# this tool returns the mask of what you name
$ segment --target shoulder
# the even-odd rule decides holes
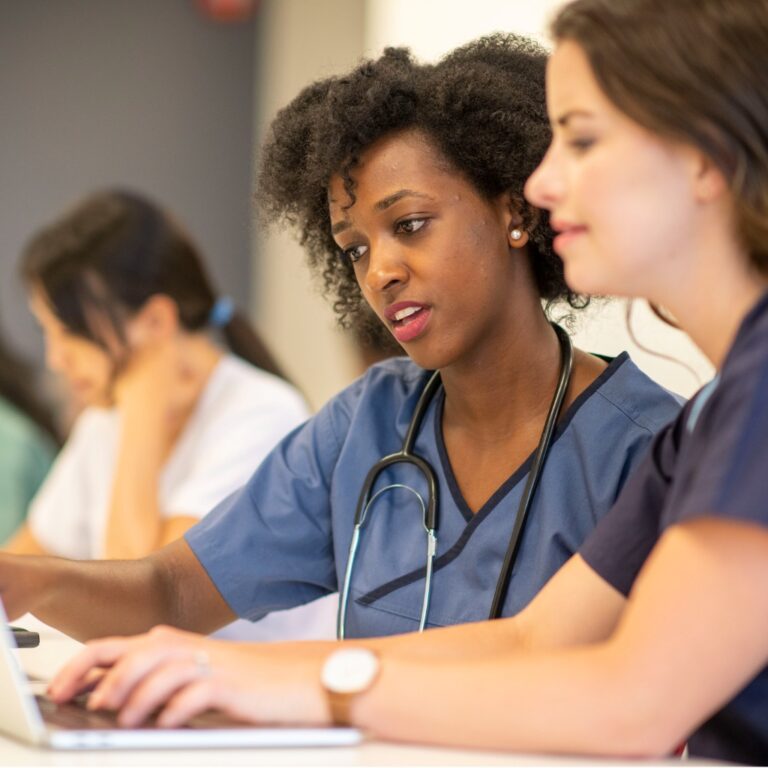
[[[654,434],[678,415],[684,402],[683,398],[669,391],[656,382],[638,368],[625,351],[612,361],[607,368],[584,393],[596,404],[602,405],[615,413],[616,417],[650,434]]]
[[[67,440],[67,444],[73,441],[87,440],[93,438],[104,439],[108,437],[117,437],[119,428],[119,414],[115,408],[103,408],[88,406],[82,410],[75,420]]]
[[[373,403],[378,409],[391,411],[407,404],[419,395],[430,373],[421,368],[406,357],[391,358],[371,366],[362,375],[328,402],[326,407],[341,412],[352,412]]]
[[[25,443],[31,442],[37,439],[39,431],[34,422],[30,419],[21,411],[4,398],[0,396],[0,438],[4,441],[9,441]]]
[[[221,416],[225,413],[236,414],[243,412],[261,412],[276,415],[281,414],[303,420],[309,415],[309,407],[297,388],[275,375],[268,373],[233,355],[223,356],[211,376],[201,397],[201,406],[204,410],[214,411]]]
[[[403,421],[407,423],[430,372],[421,368],[405,356],[386,360],[371,366],[363,374],[325,404],[312,421],[316,429],[324,430],[330,429],[333,434],[335,443],[340,446],[352,425],[356,423],[361,427],[362,434],[370,435],[371,430],[388,429],[398,429]]]

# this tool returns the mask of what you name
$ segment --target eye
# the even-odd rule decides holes
[[[421,230],[427,223],[429,217],[410,217],[397,222],[395,226],[395,232],[398,234],[414,234]]]
[[[362,245],[355,246],[352,246],[341,250],[341,254],[348,259],[353,264],[359,261],[368,251],[368,246]]]
[[[583,138],[575,138],[568,141],[568,146],[578,153],[582,153],[585,152],[595,144],[595,139],[585,137]]]

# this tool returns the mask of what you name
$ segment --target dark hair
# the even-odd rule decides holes
[[[189,237],[166,213],[148,199],[128,191],[108,190],[89,196],[63,217],[34,236],[24,250],[21,268],[27,285],[40,288],[58,319],[74,333],[106,348],[103,326],[95,318],[107,320],[118,339],[124,340],[123,322],[153,295],[165,294],[177,303],[180,324],[186,331],[200,331],[208,325],[216,295],[198,250]],[[266,371],[283,376],[264,344],[241,313],[235,312],[221,328],[227,344],[234,353]]]
[[[333,77],[313,83],[276,116],[264,146],[256,196],[268,221],[283,220],[297,227],[312,268],[322,275],[325,292],[333,297],[335,310],[342,326],[370,326],[372,314],[367,312],[350,261],[341,257],[330,230],[327,191],[331,176],[340,174],[353,202],[355,182],[353,172],[363,151],[378,139],[401,130],[416,129],[428,135],[447,162],[489,198],[510,191],[519,205],[529,237],[528,252],[540,296],[550,302],[566,298],[574,308],[586,306],[586,300],[571,293],[564,280],[562,261],[554,254],[547,214],[532,208],[523,198],[524,184],[545,153],[551,137],[543,91],[547,53],[537,44],[520,36],[495,34],[459,48],[435,65],[417,65],[407,49],[388,48],[378,60],[365,61],[344,77]]]
[[[52,438],[57,445],[61,444],[60,434],[50,408],[39,396],[34,386],[35,375],[32,366],[8,347],[4,340],[0,336],[0,395],[23,413]]]
[[[652,132],[695,145],[715,163],[729,184],[734,203],[737,229],[755,267],[768,275],[768,90],[765,86],[768,69],[768,0],[576,0],[562,9],[552,23],[551,32],[556,41],[571,40],[584,50],[596,79],[608,99],[626,115]]]

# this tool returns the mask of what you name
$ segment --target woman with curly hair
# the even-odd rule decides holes
[[[677,401],[638,371],[625,355],[610,362],[576,350],[571,364],[567,334],[548,320],[542,305],[564,300],[575,309],[587,303],[567,288],[546,216],[523,201],[523,187],[551,138],[544,103],[545,53],[528,39],[498,35],[459,48],[435,66],[418,65],[405,50],[391,49],[347,75],[312,84],[276,117],[264,148],[259,184],[260,201],[269,220],[294,223],[314,269],[322,276],[341,323],[392,335],[409,356],[378,365],[328,404],[308,426],[281,447],[242,493],[186,539],[235,612],[251,616],[278,572],[294,596],[307,589],[341,591],[340,635],[383,635],[518,612],[577,548],[610,504],[653,433],[677,411]],[[380,458],[400,450],[429,381],[436,385],[414,435],[413,451],[434,469],[434,491],[415,466],[394,462],[373,479],[366,499],[359,499],[365,477]],[[270,557],[255,558],[248,545],[220,548],[223,529],[252,527],[255,514],[267,519],[282,547]],[[432,500],[439,499],[433,585],[425,561],[424,524]],[[252,562],[253,591],[234,586],[232,563]],[[363,522],[357,553],[350,551],[356,507]],[[557,420],[548,450],[542,437],[548,419]],[[537,478],[537,450],[547,459]],[[302,531],[300,544],[289,541],[289,531]],[[538,480],[528,510],[524,501]],[[560,385],[563,403],[554,403]]]
[[[409,355],[373,367],[276,448],[245,486],[178,542],[134,567],[129,564],[92,565],[88,572],[68,566],[0,560],[0,586],[14,613],[24,608],[80,637],[146,629],[160,622],[207,632],[238,615],[251,618],[341,590],[340,634],[355,637],[394,634],[518,613],[579,547],[609,507],[656,431],[678,412],[677,400],[641,373],[624,354],[610,361],[571,348],[567,333],[550,323],[542,306],[564,298],[575,308],[584,304],[567,289],[545,214],[523,201],[524,183],[544,154],[550,137],[544,98],[545,52],[521,37],[494,36],[463,47],[433,66],[418,66],[404,50],[390,50],[346,75],[313,83],[277,116],[264,151],[259,193],[269,216],[297,225],[313,265],[323,276],[344,324],[363,322],[373,314]],[[167,646],[159,635],[163,649],[179,648],[184,675],[195,671],[184,642]],[[122,705],[108,681],[91,703]],[[405,440],[416,459],[408,463],[378,460],[401,450]],[[132,642],[115,643],[97,659],[110,664]],[[123,712],[125,723],[139,720],[147,711],[138,705]],[[382,468],[361,500],[361,489],[372,466]],[[278,675],[280,646],[267,654]],[[363,524],[353,531],[356,507]],[[71,693],[72,680],[57,691]]]

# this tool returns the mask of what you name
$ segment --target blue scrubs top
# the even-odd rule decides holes
[[[264,460],[245,487],[228,498],[186,534],[186,540],[231,608],[240,616],[254,620],[271,611],[289,608],[338,590],[343,581],[357,500],[368,469],[383,456],[400,449],[417,401],[429,374],[404,357],[376,365],[285,439]],[[582,543],[614,501],[630,471],[640,459],[655,432],[679,413],[678,400],[637,369],[624,353],[570,406],[558,425],[525,528],[502,614],[511,615],[521,610]],[[448,460],[441,432],[442,389],[427,410],[413,449],[433,465],[440,485],[438,545],[428,626],[440,626],[487,618],[532,456],[519,466],[474,516],[463,499]],[[347,637],[378,636],[417,630],[423,594],[426,544],[419,501],[410,491],[395,489],[382,494],[370,509],[357,554],[347,614]],[[384,473],[375,488],[394,483],[407,485],[426,498],[425,484],[420,474],[401,464]]]
[[[581,550],[582,557],[605,580],[627,596],[649,553],[668,527],[702,516],[723,518],[749,522],[764,527],[768,525],[768,293],[744,319],[717,378],[698,393],[675,420],[656,437],[651,450],[626,487],[613,510],[602,521]],[[688,738],[690,756],[741,763],[768,764],[768,666],[757,673],[746,686]],[[733,653],[731,647],[722,647],[723,656]],[[754,610],[765,611],[763,602]]]

